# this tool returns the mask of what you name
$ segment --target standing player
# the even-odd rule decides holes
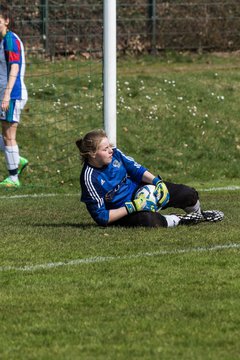
[[[0,118],[2,125],[2,135],[0,135],[0,150],[4,152],[5,155],[6,165],[9,172],[9,176],[4,181],[0,182],[0,187],[9,188],[16,188],[20,186],[20,183],[18,177],[22,171],[28,164],[28,160],[19,156],[19,149],[16,140],[17,127],[20,120],[20,114],[26,103],[28,97],[26,87],[24,83],[25,65],[24,47],[20,39],[16,34],[9,30],[10,22],[10,13],[8,9],[0,5]]]
[[[80,180],[82,195],[81,199],[86,205],[88,211],[96,223],[103,226],[112,225],[158,227],[173,227],[182,224],[193,224],[205,221],[215,222],[223,219],[223,212],[213,210],[207,211],[201,211],[198,194],[196,190],[185,185],[168,182],[163,182],[160,177],[156,177],[152,174],[143,166],[134,161],[134,159],[125,155],[118,149],[111,146],[105,132],[102,129],[89,132],[82,138],[76,141],[77,146],[84,165],[81,173]],[[134,198],[135,192],[144,184],[151,184],[155,185],[155,191],[159,200],[158,204],[161,209],[165,209],[169,207],[180,208],[186,212],[186,215],[163,215],[153,210],[155,203],[147,202],[144,196],[137,199]]]

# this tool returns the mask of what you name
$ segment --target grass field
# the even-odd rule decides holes
[[[30,160],[29,168],[22,178],[22,188],[13,192],[1,191],[0,284],[1,288],[0,305],[0,358],[4,360],[87,359],[155,359],[238,360],[240,355],[239,334],[240,320],[239,219],[240,207],[239,154],[240,148],[239,109],[240,65],[238,56],[174,56],[159,58],[124,59],[119,62],[118,91],[118,144],[128,154],[168,180],[180,181],[198,188],[203,209],[219,209],[225,212],[224,222],[171,229],[146,229],[102,228],[95,225],[80,202],[78,179],[80,168],[79,159],[74,147],[74,139],[82,132],[101,126],[101,84],[99,64],[95,65],[90,84],[88,74],[89,67],[82,63],[63,62],[47,65],[32,63],[29,73],[42,73],[42,77],[28,78],[28,88],[43,89],[37,94],[39,101],[30,97],[29,104],[19,132],[19,142]],[[68,97],[68,110],[63,106],[56,112],[53,107],[63,93]],[[46,115],[44,126],[38,123],[43,106]],[[81,116],[75,117],[79,109],[72,108],[78,102],[83,107]],[[63,79],[63,72],[71,73],[73,78]],[[56,88],[48,85],[50,75]],[[76,82],[82,91],[76,92]],[[2,164],[1,174],[5,171]]]
[[[164,178],[179,181],[189,181],[219,184],[239,181],[239,153],[240,149],[239,118],[240,63],[238,54],[222,57],[216,55],[165,57],[155,58],[149,57],[133,59],[120,59],[118,65],[118,118],[117,124],[118,130],[117,143],[120,148],[147,166],[154,172],[160,172]],[[102,81],[101,62],[72,61],[62,60],[55,63],[29,62],[26,80],[29,91],[29,100],[22,116],[22,124],[19,128],[18,137],[21,154],[29,158],[30,166],[22,181],[25,192],[50,192],[57,188],[64,192],[74,191],[78,187],[79,161],[75,140],[90,129],[103,127],[102,112]],[[0,173],[2,177],[6,176],[4,161],[0,161]]]

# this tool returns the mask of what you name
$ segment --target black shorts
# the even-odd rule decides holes
[[[138,226],[147,227],[167,227],[167,222],[164,216],[157,212],[146,211],[143,211],[139,212],[135,212],[131,214],[127,215],[119,220],[108,225],[113,226],[134,227],[140,227]]]
[[[163,210],[171,207],[176,208],[184,209],[188,207],[194,206],[199,198],[197,191],[193,188],[182,184],[177,184],[169,182],[165,182],[168,189],[170,195],[170,199],[167,205],[163,209]],[[161,214],[157,212],[143,211],[141,212],[137,212],[127,215],[121,219],[115,222],[110,224],[114,226],[135,227],[139,226],[148,227],[167,227],[167,222],[165,217]]]
[[[184,209],[188,207],[194,206],[199,198],[198,192],[193,188],[182,184],[177,184],[169,182],[166,181],[165,183],[168,189],[170,195],[170,199],[168,203],[164,208],[165,209],[170,207]]]

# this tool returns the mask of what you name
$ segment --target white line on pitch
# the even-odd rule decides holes
[[[31,272],[38,270],[46,270],[59,267],[68,266],[74,266],[84,264],[88,264],[106,262],[120,260],[128,260],[146,257],[151,257],[169,255],[175,255],[191,253],[196,252],[203,252],[224,250],[233,249],[240,249],[240,244],[232,243],[228,244],[222,245],[216,245],[212,247],[200,247],[183,249],[173,250],[167,251],[169,250],[165,250],[154,252],[150,252],[121,256],[98,256],[90,258],[77,259],[64,262],[60,262],[31,265],[27,265],[22,267],[4,266],[0,267],[0,272],[13,271],[27,271]]]
[[[222,187],[215,187],[203,189],[199,189],[197,190],[205,192],[212,191],[222,191],[226,190],[229,191],[233,191],[240,190],[240,186],[234,186],[228,185],[230,186]]]
[[[0,196],[0,199],[12,199],[31,198],[40,198],[49,197],[66,196],[70,196],[68,197],[75,196],[80,196],[80,193],[69,193],[65,194],[57,193],[43,193],[39,194],[30,194],[12,195],[8,196],[6,195]],[[230,186],[222,187],[216,187],[208,188],[198,189],[198,191],[206,192],[215,191],[225,191],[223,190],[229,191],[233,191],[240,190],[240,186],[234,186],[228,185]]]
[[[5,195],[4,196],[0,196],[0,199],[13,199],[30,198],[38,198],[51,197],[64,196],[68,197],[75,196],[80,196],[80,192],[79,194],[75,193],[71,194],[51,193],[45,193],[47,194],[40,193],[42,194],[29,194],[13,195],[9,196]]]

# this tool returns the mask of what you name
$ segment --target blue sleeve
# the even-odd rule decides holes
[[[88,169],[83,172],[80,180],[82,192],[81,201],[85,203],[88,211],[95,222],[99,225],[103,226],[107,226],[109,219],[109,210],[106,209],[102,192],[101,188],[98,182],[96,174],[91,170]]]
[[[20,41],[16,38],[12,32],[8,32],[4,39],[4,45],[6,58],[8,63],[10,64],[15,63],[20,64],[21,56],[21,48]]]
[[[148,169],[139,164],[131,157],[127,156],[118,149],[115,149],[114,148],[116,157],[119,157],[123,163],[126,169],[127,173],[135,182],[140,183],[142,180],[143,175],[146,170]]]
[[[90,202],[86,202],[86,206],[88,211],[93,219],[98,225],[103,226],[107,226],[109,219],[109,210],[106,209],[104,204],[104,200],[101,206],[98,205],[92,201]]]

